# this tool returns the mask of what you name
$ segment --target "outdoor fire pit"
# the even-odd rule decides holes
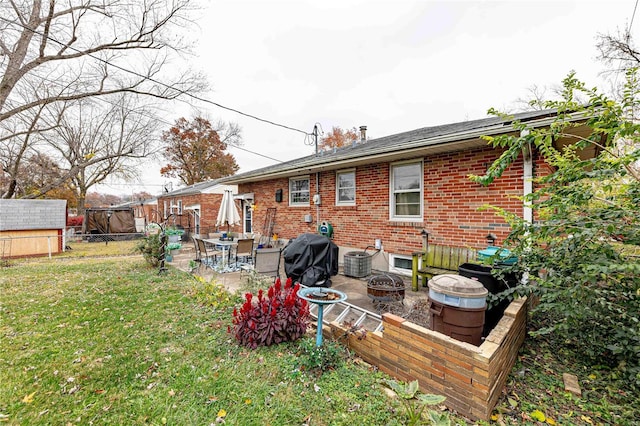
[[[378,303],[403,302],[405,295],[405,286],[402,278],[394,274],[381,274],[373,276],[369,279],[367,287],[367,294],[374,304]]]

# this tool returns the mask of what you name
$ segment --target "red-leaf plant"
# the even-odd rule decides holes
[[[263,290],[259,290],[256,299],[252,293],[246,293],[245,301],[240,310],[234,309],[233,314],[233,328],[228,328],[241,344],[253,349],[259,346],[267,346],[287,341],[295,341],[304,335],[307,328],[309,316],[309,307],[306,300],[296,297],[300,286],[299,282],[292,286],[292,279],[288,278],[283,289],[280,279],[278,277],[274,284],[269,288],[265,297]]]

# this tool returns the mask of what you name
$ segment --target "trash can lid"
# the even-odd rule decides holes
[[[489,292],[480,281],[454,274],[444,274],[442,275],[437,275],[431,278],[428,283],[428,287],[435,292],[465,298],[485,298]]]

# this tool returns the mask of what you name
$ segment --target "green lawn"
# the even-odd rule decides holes
[[[399,404],[386,395],[382,382],[385,376],[353,357],[345,357],[345,362],[320,376],[301,371],[298,344],[285,344],[251,351],[237,345],[227,332],[236,298],[221,292],[215,285],[198,281],[190,275],[173,269],[159,276],[156,269],[148,268],[140,256],[105,257],[104,244],[85,244],[95,257],[83,257],[81,247],[74,247],[74,257],[10,262],[10,266],[0,269],[0,424],[146,424],[207,425],[217,422],[242,425],[382,425],[405,424]],[[498,424],[633,424],[640,415],[637,394],[625,389],[601,371],[589,370],[579,364],[579,357],[550,340],[527,340],[493,417]],[[580,399],[563,391],[562,372],[578,374],[585,394]],[[117,243],[109,243],[110,249],[126,255],[129,249],[115,247]],[[454,424],[473,424],[453,415]]]
[[[15,263],[1,272],[0,289],[2,296],[0,337],[0,421],[16,424],[178,424],[209,425],[221,414],[228,424],[256,425],[311,424],[396,424],[394,413],[378,382],[380,374],[350,362],[317,378],[298,371],[297,344],[283,345],[251,351],[237,346],[227,333],[232,308],[228,306],[215,308],[200,305],[202,284],[187,274],[172,270],[161,276],[138,258],[118,258],[113,260],[77,259]]]

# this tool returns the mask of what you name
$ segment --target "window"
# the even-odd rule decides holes
[[[289,181],[289,204],[293,206],[298,205],[302,206],[303,205],[308,206],[310,198],[310,184],[309,177],[307,176],[305,177],[301,177],[291,178]]]
[[[423,196],[422,191],[423,181],[422,162],[418,163],[408,163],[396,164],[391,166],[391,199],[390,218],[398,220],[422,220],[422,202]]]
[[[348,171],[340,171],[336,173],[336,205],[355,205],[356,187],[355,170],[350,170]]]
[[[182,215],[183,213],[183,205],[182,200],[178,200],[178,214]]]
[[[412,276],[412,258],[407,256],[397,255],[391,253],[389,258],[390,266],[390,272],[394,272],[403,275],[408,276]]]

